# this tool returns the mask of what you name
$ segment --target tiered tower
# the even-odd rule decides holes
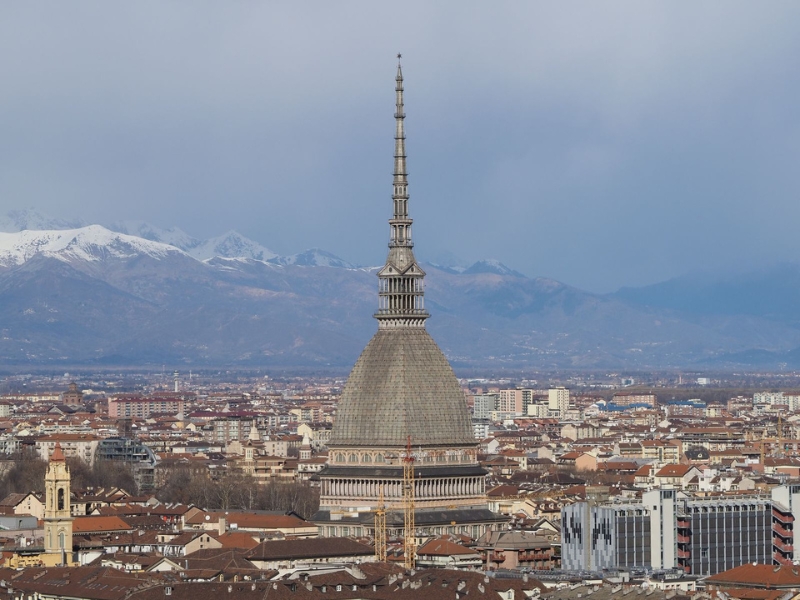
[[[389,249],[386,263],[379,272],[378,330],[355,364],[341,396],[331,437],[328,464],[320,473],[321,493],[320,512],[314,517],[323,536],[372,534],[373,512],[380,507],[382,494],[387,507],[387,528],[398,534],[403,532],[404,514],[403,466],[409,440],[414,451],[414,499],[416,528],[426,533],[463,532],[476,537],[498,521],[488,509],[483,470],[477,462],[477,447],[464,395],[448,361],[425,329],[424,274],[413,253],[412,222],[408,210],[408,176],[406,164],[403,71],[398,63],[396,79],[395,146]]]
[[[63,561],[68,561],[73,549],[72,538],[72,522],[70,498],[70,472],[60,445],[57,441],[50,457],[45,479],[45,507],[44,520],[45,554],[52,555],[60,555]]]

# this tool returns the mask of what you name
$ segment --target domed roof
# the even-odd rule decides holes
[[[394,329],[379,329],[357,360],[341,396],[329,446],[405,446],[409,435],[413,446],[435,446],[472,445],[476,443],[464,395],[449,363],[425,328],[401,328]]]

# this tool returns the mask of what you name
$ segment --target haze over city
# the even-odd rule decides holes
[[[799,260],[793,233],[800,218],[796,169],[799,133],[797,110],[800,6],[795,3],[655,3],[549,4],[497,3],[468,6],[455,2],[386,4],[359,2],[328,4],[194,2],[191,11],[169,3],[5,4],[0,11],[0,48],[5,88],[0,103],[0,212],[32,206],[55,216],[108,224],[119,220],[144,220],[162,227],[177,226],[200,238],[234,229],[283,255],[319,246],[355,264],[378,265],[384,260],[392,146],[385,127],[393,111],[391,60],[402,51],[407,81],[411,209],[420,259],[448,264],[492,257],[529,276],[547,276],[596,292],[652,283],[691,271],[731,270]]]
[[[0,114],[0,584],[8,600],[351,600],[522,599],[787,600],[800,598],[800,528],[800,285],[800,264],[795,243],[797,130],[797,5],[727,3],[434,3],[215,3],[194,1],[3,6],[0,10],[0,47],[5,75]]]

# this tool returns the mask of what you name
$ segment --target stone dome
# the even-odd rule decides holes
[[[329,446],[405,446],[409,435],[413,446],[460,446],[476,444],[469,414],[463,393],[453,371],[444,355],[424,328],[399,328],[395,329],[379,329],[359,357],[347,381],[340,400]]]

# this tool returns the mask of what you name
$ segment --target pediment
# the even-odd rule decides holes
[[[425,273],[415,261],[402,267],[390,262],[389,261],[378,273],[378,277],[393,276],[402,276],[406,275],[411,276],[425,276]]]

